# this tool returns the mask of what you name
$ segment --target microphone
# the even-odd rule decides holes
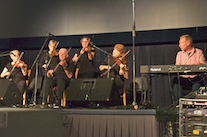
[[[92,41],[88,43],[90,44],[89,45],[92,49],[93,51],[95,47],[95,46]]]
[[[51,33],[49,33],[50,36],[55,36]]]
[[[91,43],[90,41],[89,46],[92,46],[90,47],[95,48],[95,46],[92,41]]]
[[[92,41],[88,44],[92,47],[93,47],[93,43]]]

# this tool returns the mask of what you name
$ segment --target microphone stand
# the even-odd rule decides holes
[[[113,57],[114,58],[111,54],[104,50],[92,44],[92,48],[93,47],[107,54],[108,61],[108,65],[107,78],[109,78],[110,68],[109,69],[110,61],[110,57]]]
[[[44,42],[44,43],[41,48],[41,49],[36,57],[36,58],[31,67],[31,69],[32,69],[39,58],[39,57],[42,52],[42,51],[44,48],[46,44],[46,43],[48,40],[50,36],[50,32]]]
[[[1,57],[2,57],[10,55],[10,53],[5,54],[1,55],[0,56]]]
[[[132,30],[133,28],[132,33],[133,47],[133,102],[132,104],[136,110],[138,106],[137,105],[136,99],[136,95],[135,80],[135,72],[136,74],[135,69],[135,35],[136,37],[135,30],[136,29],[135,22],[135,15],[134,11],[135,13],[134,6],[134,0],[132,0],[132,5],[133,19],[133,25]]]
[[[45,72],[44,79],[44,84],[43,82],[44,86],[43,85],[44,89],[41,91],[43,91],[42,104],[44,106],[46,102],[46,96],[45,98],[46,88],[46,82],[47,78],[46,74],[47,76],[48,67],[49,65],[47,64],[49,64],[47,58],[47,53],[45,50],[45,61],[46,67],[44,68]],[[52,57],[51,56],[51,58],[52,58]]]
[[[38,60],[36,63],[36,67],[35,80],[35,91],[33,104],[35,107],[36,103],[37,97],[36,98],[37,90],[37,86],[38,72]]]
[[[41,48],[41,49],[36,57],[34,62],[33,63],[31,67],[31,71],[34,66],[36,62],[36,71],[35,75],[36,73],[35,78],[35,89],[33,93],[34,99],[33,97],[33,101],[31,100],[33,103],[29,106],[33,107],[31,106],[36,106],[36,100],[37,88],[37,84],[38,70],[38,61],[39,57],[43,50],[46,44],[46,43],[48,40],[51,34],[49,32],[48,35],[45,40]]]
[[[135,22],[135,13],[134,4],[134,0],[132,0],[132,4],[133,20],[132,34],[133,48],[133,101],[132,105],[134,106],[134,109],[138,109],[138,106],[136,100],[136,94],[135,79],[135,72],[136,74],[135,69],[135,35],[136,37],[135,31],[136,27]],[[143,106],[145,107],[147,105],[153,108],[154,106],[150,101],[149,99],[151,98],[151,88],[148,95],[148,105],[146,101],[146,96],[144,96],[144,100],[142,96],[143,96],[143,93],[146,94],[147,91],[143,91],[143,89],[142,87],[141,94],[141,100],[142,100],[141,104],[139,108],[142,108]],[[142,78],[142,82],[143,84],[143,80]],[[150,78],[151,80],[151,77]]]

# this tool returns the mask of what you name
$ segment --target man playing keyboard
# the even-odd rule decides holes
[[[191,36],[187,34],[181,36],[179,42],[179,46],[181,50],[181,51],[178,52],[176,57],[176,61],[175,65],[192,65],[207,64],[207,63],[205,60],[205,58],[202,50],[197,48],[194,48],[192,45],[193,42]],[[177,100],[181,97],[183,97],[191,92],[193,92],[199,89],[199,88],[202,84],[202,77],[200,77],[196,75],[180,75],[179,77],[175,77],[173,80],[173,87],[174,99]]]

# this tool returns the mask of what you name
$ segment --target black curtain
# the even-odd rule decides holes
[[[135,46],[136,64],[136,77],[140,77],[141,76],[140,71],[140,65],[171,65],[175,64],[175,58],[178,51],[180,50],[178,44],[158,44],[154,45]],[[152,102],[155,106],[159,106],[160,108],[168,106],[172,103],[172,95],[170,90],[171,82],[169,79],[172,80],[173,76],[167,77],[169,76],[163,76],[159,77],[152,77]],[[29,70],[30,69],[33,62],[39,51],[40,50],[25,50],[25,52],[22,58],[28,65]],[[101,62],[105,59],[107,55],[97,49],[95,49],[95,53],[94,65],[97,72],[98,74],[99,72],[98,68]],[[127,65],[129,66],[129,79],[127,80],[127,84],[126,88],[130,88],[129,87],[132,82],[132,62],[133,64],[132,55],[132,51],[126,56]],[[207,43],[194,43],[193,46],[202,49],[204,52],[205,57],[207,57],[207,46],[206,48]],[[11,60],[8,55],[7,57],[1,57],[0,60],[0,69],[3,70],[3,68],[6,64],[7,63],[11,61]],[[113,46],[109,46],[111,47],[102,47],[102,49],[112,54]],[[72,48],[70,52],[69,53],[70,58],[72,58],[75,53],[78,49],[79,48]],[[35,66],[32,70],[32,73],[31,78],[34,77],[35,71]],[[133,50],[131,46],[127,46],[125,51],[129,50]]]

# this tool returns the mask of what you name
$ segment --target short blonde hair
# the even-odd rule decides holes
[[[122,44],[117,44],[113,47],[116,49],[122,54],[126,53],[125,52],[125,46]]]
[[[192,46],[193,42],[192,37],[190,35],[186,34],[181,36],[180,35],[180,40],[182,38],[186,38],[186,41],[189,41],[191,46]]]
[[[57,41],[56,41],[53,39],[49,41],[49,43],[52,42],[50,43],[57,44]]]
[[[10,52],[10,56],[12,54],[16,55],[17,53],[19,56],[20,52],[18,50],[14,50]]]
[[[67,53],[67,49],[65,48],[61,48],[59,51],[59,53],[63,51],[66,53]]]

